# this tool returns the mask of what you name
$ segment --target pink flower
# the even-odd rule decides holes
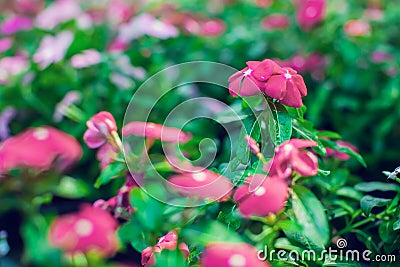
[[[102,170],[106,167],[112,162],[114,162],[115,159],[117,155],[117,153],[112,145],[105,143],[105,144],[101,146],[98,150],[96,154],[96,158],[100,161],[100,169]]]
[[[394,58],[393,57],[391,54],[390,54],[386,52],[377,50],[373,52],[370,57],[372,62],[377,63],[381,63],[386,62]]]
[[[124,52],[128,47],[129,45],[130,44],[119,39],[115,39],[110,42],[108,46],[107,51],[112,52],[118,53],[119,52]]]
[[[325,15],[326,4],[326,0],[300,0],[297,6],[296,15],[296,19],[300,27],[305,30],[308,30],[312,28],[318,24],[322,21]]]
[[[259,180],[264,179],[261,185],[256,188],[253,192],[250,192],[250,184],[245,184],[238,187],[234,195],[234,200],[238,203],[238,207],[239,211],[242,215],[246,217],[255,216],[266,216],[270,214],[274,214],[282,210],[288,197],[288,187],[287,183],[283,180],[273,176],[271,177],[266,177],[262,174],[257,174],[253,177],[249,177],[247,181],[250,182],[251,179]]]
[[[68,92],[60,102],[56,104],[55,110],[53,116],[53,120],[56,122],[60,122],[67,111],[69,107],[77,103],[81,100],[81,93],[78,91],[73,90]]]
[[[207,245],[201,257],[200,264],[201,267],[270,267],[270,264],[257,258],[257,249],[246,243],[225,243],[219,242],[217,243],[211,243]]]
[[[72,33],[68,31],[64,31],[59,33],[55,36],[46,35],[42,40],[38,49],[33,56],[33,61],[39,65],[43,69],[53,63],[57,63],[63,59],[68,49],[74,38]]]
[[[276,30],[281,30],[285,29],[289,26],[290,22],[290,20],[288,16],[284,14],[271,14],[263,19],[261,23],[261,24],[265,29],[269,31]]]
[[[360,20],[349,20],[344,26],[344,30],[347,35],[352,36],[364,36],[369,35],[371,31],[370,26],[370,25],[368,22]]]
[[[231,197],[233,186],[232,182],[227,178],[223,176],[205,169],[200,171],[193,170],[192,172],[186,172],[181,174],[173,175],[169,178],[170,186],[173,191],[176,191],[180,194],[187,197],[196,197],[200,199],[208,200],[213,201],[217,200],[221,202],[226,201]]]
[[[91,49],[87,49],[89,50],[84,50],[81,54],[77,54],[72,57],[71,59],[71,63],[72,67],[77,68],[85,68],[90,66],[95,65],[101,62],[101,55],[97,50]]]
[[[19,15],[14,14],[6,19],[1,25],[0,28],[1,33],[4,34],[8,35],[10,34],[14,34],[20,31],[29,30],[31,29],[33,24],[31,19],[30,18]]]
[[[226,28],[226,27],[225,23],[221,20],[217,19],[209,19],[202,21],[200,24],[200,36],[209,37],[215,37],[220,35],[224,33]]]
[[[283,68],[284,72],[282,74],[272,75],[266,83],[265,89],[265,93],[269,96],[280,101],[282,104],[293,107],[299,108],[303,105],[302,101],[302,97],[307,96],[307,89],[303,79],[296,71],[290,68]]]
[[[115,232],[117,227],[117,221],[107,212],[101,209],[93,207],[85,204],[79,212],[60,216],[54,220],[50,227],[48,237],[49,241],[54,247],[59,248],[70,254],[81,253],[86,253],[94,251],[105,257],[114,255],[118,248],[118,240]]]
[[[318,171],[318,160],[316,156],[312,153],[308,151],[301,150],[299,149],[310,147],[317,146],[316,142],[309,140],[296,139],[292,139],[283,143],[279,146],[275,148],[275,156],[271,160],[265,167],[265,171],[270,167],[269,176],[276,176],[281,179],[286,179],[291,177],[293,170],[303,176],[315,176]]]
[[[9,124],[16,115],[17,114],[17,110],[13,107],[9,106],[10,107],[6,107],[0,114],[0,140],[2,140],[8,138],[10,134]]]
[[[14,3],[15,8],[18,12],[33,15],[37,14],[43,7],[44,6],[44,2],[41,0],[15,0]]]
[[[255,0],[257,6],[260,7],[266,7],[270,6],[273,2],[273,0]]]
[[[15,56],[13,57],[5,57],[0,59],[0,84],[6,84],[12,76],[20,74],[26,71],[29,67],[29,63],[27,59],[25,57],[21,56]]]
[[[141,264],[145,267],[150,267],[156,264],[155,260],[154,253],[159,253],[163,250],[165,249],[170,250],[174,250],[177,248],[178,242],[178,236],[175,230],[172,230],[164,236],[160,238],[159,239],[158,243],[153,247],[149,247],[145,248],[142,252],[142,257]],[[186,244],[184,243],[180,243],[178,247],[178,248],[182,253],[185,258],[187,258],[188,257],[190,253],[188,248]]]
[[[327,156],[333,156],[333,157],[343,161],[346,161],[350,159],[350,156],[344,153],[338,151],[332,150],[334,149],[327,148]],[[348,148],[353,151],[355,152],[359,152],[358,151],[357,147],[356,147],[350,143],[345,141],[338,140],[337,142],[336,142],[338,146]]]
[[[144,35],[147,35],[159,38],[160,39],[167,39],[172,37],[176,37],[179,33],[178,29],[172,25],[168,23],[158,20],[153,16],[149,14],[145,13],[131,19],[129,22],[122,25],[119,30],[119,34],[117,38],[123,42],[127,43]]]
[[[382,20],[384,16],[383,10],[379,8],[375,8],[371,7],[373,8],[367,8],[364,13],[365,20],[366,19],[372,21],[382,21]]]
[[[260,149],[258,144],[257,143],[254,139],[247,135],[245,135],[245,137],[247,144],[250,149],[251,152],[255,155],[256,155],[260,153]]]
[[[16,168],[32,168],[40,171],[50,169],[52,166],[62,170],[78,160],[79,160],[82,154],[82,150],[78,142],[71,136],[54,128],[47,126],[37,128],[31,128],[15,136],[9,138],[0,144],[0,174]]]
[[[57,0],[48,7],[39,13],[36,18],[36,26],[39,28],[50,30],[55,28],[59,24],[70,20],[78,17],[82,12],[78,3],[78,1],[74,0]]]
[[[128,2],[130,1],[116,0],[112,0],[109,4],[107,9],[107,13],[108,19],[113,25],[118,25],[129,20],[133,15],[135,12],[133,5]]]
[[[4,38],[0,39],[0,53],[4,52],[11,48],[11,47],[13,43],[13,39],[9,37]]]
[[[140,136],[144,136],[148,138],[159,139],[164,142],[179,143],[186,143],[191,139],[191,135],[183,132],[177,128],[169,127],[158,124],[147,122],[134,121],[127,124],[122,128],[122,133],[123,137],[126,137],[132,135]]]
[[[112,138],[112,132],[117,132],[117,126],[114,117],[110,113],[105,111],[101,111],[90,118],[86,123],[88,128],[84,134],[84,140],[86,144],[87,144],[89,148],[97,148],[105,144],[108,138]]]

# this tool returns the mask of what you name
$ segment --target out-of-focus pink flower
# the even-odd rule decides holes
[[[284,14],[271,14],[263,19],[261,23],[261,24],[265,29],[269,31],[276,30],[282,30],[287,28],[290,24],[290,20],[288,16]]]
[[[182,195],[188,197],[196,197],[200,199],[210,200],[213,201],[217,200],[221,202],[227,200],[231,197],[233,186],[232,182],[227,178],[219,174],[210,171],[205,169],[204,170],[196,171],[194,168],[192,172],[186,172],[181,174],[173,175],[169,178],[169,185],[172,190],[177,192]]]
[[[245,137],[247,144],[250,149],[251,152],[255,155],[256,155],[260,153],[260,149],[258,144],[257,143],[254,139],[247,135],[245,135]]]
[[[113,147],[113,146],[107,143],[106,143],[99,148],[96,154],[96,158],[100,161],[100,169],[102,169],[102,170],[106,167],[112,162],[114,161],[117,155],[117,153]]]
[[[343,161],[346,161],[350,159],[350,156],[342,152],[337,151],[329,148],[326,148],[327,152],[326,155],[329,156],[333,156],[333,157]],[[350,143],[345,141],[338,140],[337,142],[336,142],[338,146],[348,148],[353,151],[355,152],[359,152],[358,151],[357,147],[356,147]]]
[[[217,19],[208,19],[203,21],[202,21],[200,25],[200,36],[211,37],[215,37],[220,35],[224,33],[226,28],[226,27],[225,23],[221,20]]]
[[[366,20],[375,21],[381,21],[383,19],[384,15],[382,9],[378,8],[367,8],[364,13],[364,16],[363,16]]]
[[[127,23],[121,25],[119,30],[119,34],[117,38],[123,42],[127,43],[144,35],[147,35],[159,38],[160,39],[166,39],[176,37],[179,33],[178,29],[172,25],[162,21],[158,20],[153,16],[149,14],[145,13],[140,15],[133,18]]]
[[[135,10],[132,4],[127,1],[121,0],[112,0],[108,5],[107,12],[107,16],[112,25],[118,25],[129,20],[134,14]]]
[[[101,111],[90,118],[86,123],[88,128],[84,134],[84,140],[86,144],[87,144],[89,148],[97,148],[105,144],[108,138],[112,138],[112,132],[117,131],[117,126],[114,118],[111,113],[105,111]]]
[[[85,68],[90,66],[95,65],[101,62],[101,55],[97,50],[91,49],[87,49],[89,50],[84,50],[82,53],[74,55],[71,59],[71,63],[72,67],[77,68]]]
[[[15,9],[20,13],[26,13],[24,14],[34,15],[38,13],[43,7],[44,6],[44,2],[41,0],[17,0],[13,1]]]
[[[70,20],[78,17],[82,12],[82,11],[77,0],[57,0],[37,15],[35,23],[38,28],[46,29],[50,30],[55,28],[59,24]]]
[[[29,18],[21,15],[17,15],[15,14],[11,16],[4,20],[0,27],[0,29],[1,33],[7,35],[16,33],[20,31],[29,30],[32,28],[33,24],[32,19]]]
[[[31,128],[15,136],[9,138],[0,144],[0,173],[3,173],[13,169],[22,168],[30,168],[41,171],[50,169],[52,167],[60,169],[64,169],[81,158],[82,150],[78,142],[71,136],[54,128],[47,126],[43,127],[35,128]]]
[[[256,5],[259,7],[266,7],[270,6],[273,2],[273,0],[255,0]]]
[[[177,248],[178,242],[178,236],[176,232],[177,231],[172,230],[164,236],[160,238],[159,239],[158,243],[153,247],[149,247],[145,248],[142,252],[142,256],[141,263],[144,267],[150,267],[154,265],[155,265],[156,261],[155,260],[154,253],[159,253],[163,250],[165,249],[170,250],[174,250]],[[186,244],[182,242],[182,243],[179,244],[178,248],[182,253],[185,258],[187,258],[188,257],[190,253],[188,248]]]
[[[137,80],[142,80],[144,79],[146,75],[146,71],[141,67],[136,67],[132,65],[128,56],[124,55],[121,56],[120,55],[116,61],[115,60],[115,64],[118,68],[118,71]]]
[[[72,32],[68,31],[64,31],[59,33],[55,36],[47,35],[43,38],[37,51],[33,56],[33,61],[39,65],[43,69],[53,63],[57,63],[63,59],[68,49],[74,38]]]
[[[5,57],[0,59],[0,84],[6,84],[10,78],[11,77],[15,75],[21,74],[29,68],[29,62],[25,57],[21,56],[15,56],[13,57]]]
[[[193,137],[189,134],[184,132],[177,128],[169,127],[158,124],[147,122],[134,121],[127,124],[122,128],[122,135],[125,137],[132,135],[140,136],[144,136],[148,138],[159,139],[164,142],[179,143],[186,143]]]
[[[383,51],[379,51],[377,50],[372,53],[370,57],[372,62],[376,63],[380,63],[389,61],[389,60],[393,59],[393,56],[390,54]]]
[[[6,107],[0,114],[0,140],[2,140],[8,138],[10,134],[9,124],[12,119],[16,116],[17,112],[15,108],[10,106],[8,107]]]
[[[108,46],[107,51],[112,52],[117,52],[115,53],[122,52],[123,52],[128,48],[129,44],[129,43],[123,41],[117,38],[117,39],[111,41]]]
[[[283,104],[289,106],[300,108],[302,105],[302,97],[307,96],[307,89],[303,79],[296,71],[290,68],[283,68],[284,73],[271,76],[266,83],[265,89],[265,93],[269,96],[278,100]]]
[[[79,102],[81,99],[81,93],[78,91],[71,90],[73,91],[69,91],[60,102],[56,105],[55,110],[53,116],[53,120],[56,122],[60,122],[65,114],[68,107],[74,104]]]
[[[317,146],[316,142],[309,140],[296,139],[292,139],[283,143],[279,146],[275,148],[275,156],[271,160],[265,167],[265,171],[270,167],[269,174],[271,176],[275,176],[281,179],[286,179],[291,177],[293,170],[303,176],[315,176],[318,171],[318,160],[316,156],[312,153],[301,149],[309,147]]]
[[[298,4],[297,3],[296,15],[296,19],[298,24],[302,29],[307,30],[311,29],[312,28],[318,24],[324,19],[325,15],[326,4],[326,0],[300,0]]]
[[[242,215],[246,217],[255,216],[266,216],[269,214],[274,214],[282,210],[288,197],[288,187],[287,183],[283,180],[273,176],[271,177],[266,177],[262,174],[257,174],[253,177],[249,177],[247,181],[250,182],[251,179],[261,180],[264,179],[261,185],[256,188],[253,192],[250,192],[250,184],[245,184],[238,187],[234,195],[234,200],[238,203],[238,207],[239,211]]]
[[[201,267],[266,267],[270,267],[270,264],[268,262],[260,260],[257,256],[257,249],[246,243],[225,243],[219,242],[217,243],[211,243],[206,246],[204,252],[201,257],[200,264]]]
[[[94,251],[105,257],[113,255],[118,250],[118,240],[116,235],[117,221],[107,212],[101,209],[93,207],[89,205],[85,205],[79,212],[60,216],[53,221],[50,227],[48,235],[49,242],[55,247],[60,248],[66,252],[71,254],[80,253],[86,253]]]
[[[354,36],[364,36],[369,35],[371,31],[370,26],[371,25],[367,22],[362,20],[349,20],[344,26],[344,30],[347,35]]]
[[[11,47],[13,43],[13,39],[9,37],[4,38],[0,39],[0,53],[4,52],[11,48]]]

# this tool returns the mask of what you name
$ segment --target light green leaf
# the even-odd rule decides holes
[[[281,104],[277,102],[271,102],[270,100],[269,104],[272,112],[272,116],[269,121],[269,132],[273,143],[277,146],[290,139],[292,134],[292,121],[288,112],[285,107]]]

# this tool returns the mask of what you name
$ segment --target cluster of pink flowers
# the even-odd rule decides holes
[[[230,93],[234,96],[240,95],[243,96],[249,96],[264,93],[274,99],[278,100],[283,104],[294,107],[299,108],[302,106],[302,97],[307,96],[307,88],[301,75],[291,68],[287,67],[281,67],[276,63],[268,58],[262,61],[248,61],[246,68],[232,75],[229,79],[229,87]]]
[[[186,258],[189,256],[190,252],[188,246],[184,243],[183,242],[178,245],[178,236],[175,230],[172,230],[164,236],[160,238],[156,245],[152,247],[148,247],[143,250],[142,253],[142,258],[141,262],[144,267],[150,267],[155,265],[156,264],[156,260],[154,254],[157,253],[161,253],[161,251],[166,250],[174,250],[177,248],[181,251],[184,257]]]

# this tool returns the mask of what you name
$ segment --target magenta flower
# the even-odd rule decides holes
[[[217,19],[209,19],[202,21],[200,24],[200,31],[199,35],[201,36],[208,37],[216,37],[224,33],[226,28],[226,27],[225,23],[221,20]]]
[[[35,23],[38,28],[50,30],[55,28],[59,24],[70,20],[78,17],[82,12],[78,3],[78,1],[74,0],[57,0],[37,15]]]
[[[52,223],[49,230],[48,237],[49,241],[54,247],[59,248],[70,254],[96,252],[104,257],[111,256],[118,250],[118,240],[115,232],[117,227],[117,221],[107,212],[101,209],[93,207],[85,204],[79,212],[60,216],[55,219]]]
[[[381,63],[386,62],[393,59],[393,55],[390,54],[384,51],[375,50],[370,56],[371,61],[375,63]]]
[[[317,146],[316,142],[309,140],[296,139],[292,139],[283,143],[279,146],[275,148],[275,155],[271,161],[265,166],[265,170],[269,170],[267,169],[270,168],[269,173],[270,176],[276,176],[281,179],[286,179],[291,177],[293,171],[295,171],[299,174],[303,176],[315,176],[318,171],[318,160],[316,156],[312,153],[301,149],[309,147]]]
[[[31,19],[30,18],[19,15],[14,14],[6,19],[0,26],[0,29],[1,33],[7,35],[14,34],[20,31],[30,30],[32,27],[33,23]]]
[[[74,55],[71,59],[71,66],[75,68],[85,68],[90,66],[95,65],[101,62],[101,55],[97,50],[91,49],[87,49],[89,50],[84,50],[82,53]]]
[[[296,19],[300,27],[305,30],[308,30],[312,28],[318,24],[324,19],[326,6],[327,5],[326,0],[300,0],[297,6],[296,15]]]
[[[233,186],[232,182],[227,178],[219,174],[210,171],[206,169],[197,171],[194,168],[193,171],[175,175],[172,175],[169,179],[171,189],[186,197],[196,197],[200,199],[215,201],[221,201],[219,202],[227,201],[231,197]]]
[[[13,39],[9,37],[4,38],[0,39],[0,53],[4,52],[11,48],[11,47],[13,43]]]
[[[41,171],[47,170],[53,167],[62,170],[78,160],[79,160],[82,154],[82,150],[78,142],[71,136],[54,128],[47,126],[37,128],[31,128],[15,136],[9,138],[0,144],[0,173],[5,173],[12,169],[23,168],[30,168]]]
[[[290,20],[288,16],[284,14],[271,14],[263,19],[261,23],[261,24],[267,31],[280,30],[286,29],[290,24]]]
[[[189,134],[184,132],[177,128],[169,127],[158,124],[147,122],[134,121],[127,124],[122,128],[122,134],[124,138],[131,135],[142,136],[153,139],[159,139],[164,142],[179,143],[186,143],[193,137]]]
[[[258,155],[260,153],[260,149],[258,144],[254,139],[247,135],[245,135],[245,137],[247,144],[250,149],[250,150],[254,155]]]
[[[253,192],[250,192],[250,184],[245,184],[238,187],[234,195],[234,200],[238,203],[238,207],[239,211],[244,217],[259,216],[266,216],[270,214],[274,214],[282,210],[288,197],[288,187],[287,183],[283,180],[273,176],[271,177],[266,177],[262,174],[257,174],[252,177],[247,178],[247,183],[252,179],[260,180],[264,179],[261,185],[256,188]]]
[[[111,23],[113,25],[118,25],[129,20],[134,14],[135,10],[133,6],[129,1],[117,0],[113,0],[108,4],[107,13],[108,19]]]
[[[176,37],[179,33],[178,29],[172,25],[168,23],[158,20],[150,14],[145,13],[140,15],[133,18],[127,23],[120,26],[118,38],[120,41],[127,43],[144,35],[149,35],[161,39],[167,39],[172,37]]]
[[[88,128],[84,134],[84,140],[86,144],[87,144],[89,148],[97,148],[105,144],[108,138],[112,138],[112,132],[117,132],[117,126],[114,118],[111,113],[105,111],[101,111],[90,118],[86,123]]]
[[[105,143],[105,144],[101,146],[98,150],[96,154],[96,158],[100,161],[100,169],[102,170],[115,160],[117,153],[112,145]]]
[[[68,49],[74,38],[72,33],[68,31],[64,31],[59,33],[55,36],[47,35],[43,38],[39,47],[35,54],[33,56],[33,61],[39,65],[43,69],[53,63],[57,63],[63,59]]]
[[[230,76],[228,80],[229,84],[229,91],[232,96],[239,96],[237,95],[246,96],[250,96],[260,94],[262,93],[261,88],[264,87],[263,83],[256,80],[252,74],[254,69],[250,68],[249,65],[258,64],[258,61],[254,61],[250,62],[247,62],[248,67],[247,67],[242,70],[237,72],[231,76]]]
[[[258,259],[257,253],[257,249],[246,243],[225,243],[219,242],[217,243],[211,243],[207,245],[201,257],[200,264],[201,267],[266,267],[270,267],[270,263]]]
[[[12,76],[20,74],[28,70],[29,66],[29,62],[25,57],[21,56],[16,56],[12,57],[4,57],[0,59],[0,84],[6,84]]]
[[[350,156],[342,152],[337,151],[329,148],[326,148],[327,152],[326,155],[329,156],[333,156],[333,157],[343,161],[346,161],[350,159]],[[350,143],[345,141],[338,140],[337,142],[336,142],[338,146],[348,148],[353,151],[355,152],[359,152],[358,151],[357,147],[356,147]]]
[[[107,51],[117,53],[124,52],[128,47],[129,45],[130,44],[119,39],[115,39],[110,42],[107,48]]]
[[[186,259],[189,256],[190,252],[187,245],[183,242],[178,245],[178,236],[175,230],[171,230],[173,231],[168,232],[165,236],[161,237],[158,242],[154,247],[149,247],[145,248],[142,252],[142,256],[141,263],[144,267],[149,267],[154,266],[156,262],[155,260],[154,253],[159,253],[163,250],[165,249],[170,250],[174,250],[178,247],[178,248]]]

